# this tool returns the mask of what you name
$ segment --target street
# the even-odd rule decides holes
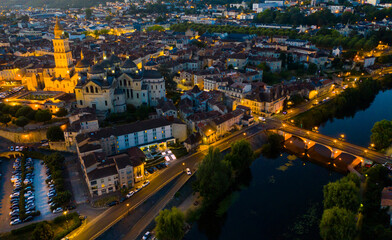
[[[183,173],[184,169],[188,167],[192,170],[196,169],[196,164],[203,159],[208,150],[206,149],[172,162],[169,168],[167,168],[153,180],[147,188],[142,190],[124,202],[108,209],[100,215],[92,220],[87,219],[87,223],[77,235],[70,234],[69,239],[95,239],[120,220],[126,215],[128,211],[132,211],[146,201],[153,195],[177,176]],[[230,147],[231,143],[244,138],[244,135],[249,136],[256,134],[263,130],[260,124],[256,124],[235,133],[234,134],[211,145],[220,149],[220,150],[224,150]],[[128,203],[130,207],[126,207]]]

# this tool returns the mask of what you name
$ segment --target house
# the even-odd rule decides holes
[[[392,225],[392,187],[390,186],[388,187],[384,187],[381,194],[381,207],[385,208],[389,208],[388,213],[390,216],[390,225]]]
[[[156,112],[159,118],[160,117],[170,117],[177,118],[177,110],[173,103],[171,99],[166,100],[164,99],[160,99],[156,108]]]
[[[70,123],[68,127],[64,130],[64,135],[65,143],[68,147],[75,144],[75,138],[78,134],[83,133],[94,131],[98,131],[99,127],[98,119],[93,110],[89,110],[83,111],[78,112],[68,118]]]
[[[243,99],[235,101],[233,104],[233,109],[236,109],[237,105],[242,105],[250,108],[252,113],[261,116],[269,116],[274,113],[278,113],[283,110],[283,104],[285,99],[289,92],[281,85],[268,86],[260,85],[255,87],[250,94],[246,95]]]
[[[188,152],[192,151],[193,150],[197,149],[197,148],[202,142],[202,138],[199,132],[195,132],[197,133],[193,133],[184,141],[184,145]]]
[[[144,154],[138,147],[132,147],[126,152],[108,157],[102,152],[93,152],[84,156],[80,156],[81,167],[91,196],[98,196],[118,190],[125,187],[130,188],[136,183],[144,180],[144,164],[146,156]]]

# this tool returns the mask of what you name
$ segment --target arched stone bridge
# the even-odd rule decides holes
[[[284,137],[285,141],[293,137],[295,137],[302,140],[305,146],[305,149],[309,149],[317,144],[321,145],[330,150],[331,153],[330,158],[335,159],[344,154],[350,155],[354,157],[353,164],[356,163],[362,162],[365,160],[370,160],[377,163],[382,164],[386,162],[392,163],[390,158],[384,154],[359,146],[343,141],[336,139],[317,133],[310,131],[305,130],[288,124],[284,124],[275,131]]]

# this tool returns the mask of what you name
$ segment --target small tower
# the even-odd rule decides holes
[[[60,23],[58,18],[56,16],[56,21],[54,29],[55,38],[57,39],[61,38],[64,33],[64,30]]]

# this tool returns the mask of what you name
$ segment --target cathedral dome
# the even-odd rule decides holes
[[[89,73],[92,74],[101,74],[105,72],[104,68],[99,64],[95,64],[97,65],[93,65],[90,69]]]
[[[124,64],[120,67],[126,69],[137,68],[136,64],[130,59],[128,59],[123,63]]]

